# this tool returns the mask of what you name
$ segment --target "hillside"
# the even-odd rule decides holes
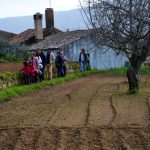
[[[55,23],[55,27],[61,30],[65,31],[69,29],[70,30],[81,29],[85,29],[86,27],[86,26],[83,20],[82,16],[80,12],[80,9],[74,9],[74,10],[55,12],[54,13]],[[0,21],[0,30],[5,30],[5,31],[17,33],[17,34],[25,30],[30,28],[34,28],[34,24],[33,17],[32,15],[30,16],[13,17],[7,18],[1,18]],[[45,16],[43,16],[43,27],[45,27]]]

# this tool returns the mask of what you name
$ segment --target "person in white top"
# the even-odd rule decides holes
[[[39,66],[38,69],[37,73],[38,73],[40,81],[44,80],[43,79],[43,71],[42,73],[43,66],[41,57],[37,51],[37,57]]]

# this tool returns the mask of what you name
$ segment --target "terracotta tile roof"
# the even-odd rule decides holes
[[[35,43],[30,46],[29,45],[29,49],[31,49],[31,50],[40,48],[41,49],[55,48],[59,48],[63,46],[67,45],[72,42],[82,38],[83,37],[84,37],[91,33],[91,30],[74,30],[76,31],[71,31],[59,33],[53,34],[48,36],[43,40],[37,43]]]
[[[35,43],[35,29],[30,29],[26,30],[23,32],[17,35],[11,39],[13,42],[22,43],[28,44]],[[55,28],[53,31],[51,31],[48,29],[44,28],[43,31],[43,33],[44,37],[45,37],[53,33],[61,32],[61,31]]]
[[[27,30],[26,30],[23,32],[17,35],[11,39],[13,42],[23,42],[27,40],[31,37],[35,36],[34,29],[29,29]]]

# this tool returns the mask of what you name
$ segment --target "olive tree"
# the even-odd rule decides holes
[[[80,1],[82,9],[86,16],[88,22],[94,30],[94,36],[93,41],[97,46],[104,45],[114,50],[118,54],[125,53],[130,63],[131,67],[127,70],[127,75],[129,83],[129,90],[133,89],[134,90],[139,88],[139,83],[138,85],[139,77],[138,72],[140,67],[142,63],[146,58],[150,49],[150,0],[86,0]]]

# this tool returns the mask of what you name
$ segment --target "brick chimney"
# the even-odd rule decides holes
[[[43,39],[43,34],[42,21],[42,14],[40,14],[39,12],[35,14],[34,17],[35,33],[35,38],[36,40],[40,40]]]
[[[46,8],[45,13],[46,27],[47,28],[51,30],[55,29],[54,28],[54,16],[53,9],[51,8]]]

